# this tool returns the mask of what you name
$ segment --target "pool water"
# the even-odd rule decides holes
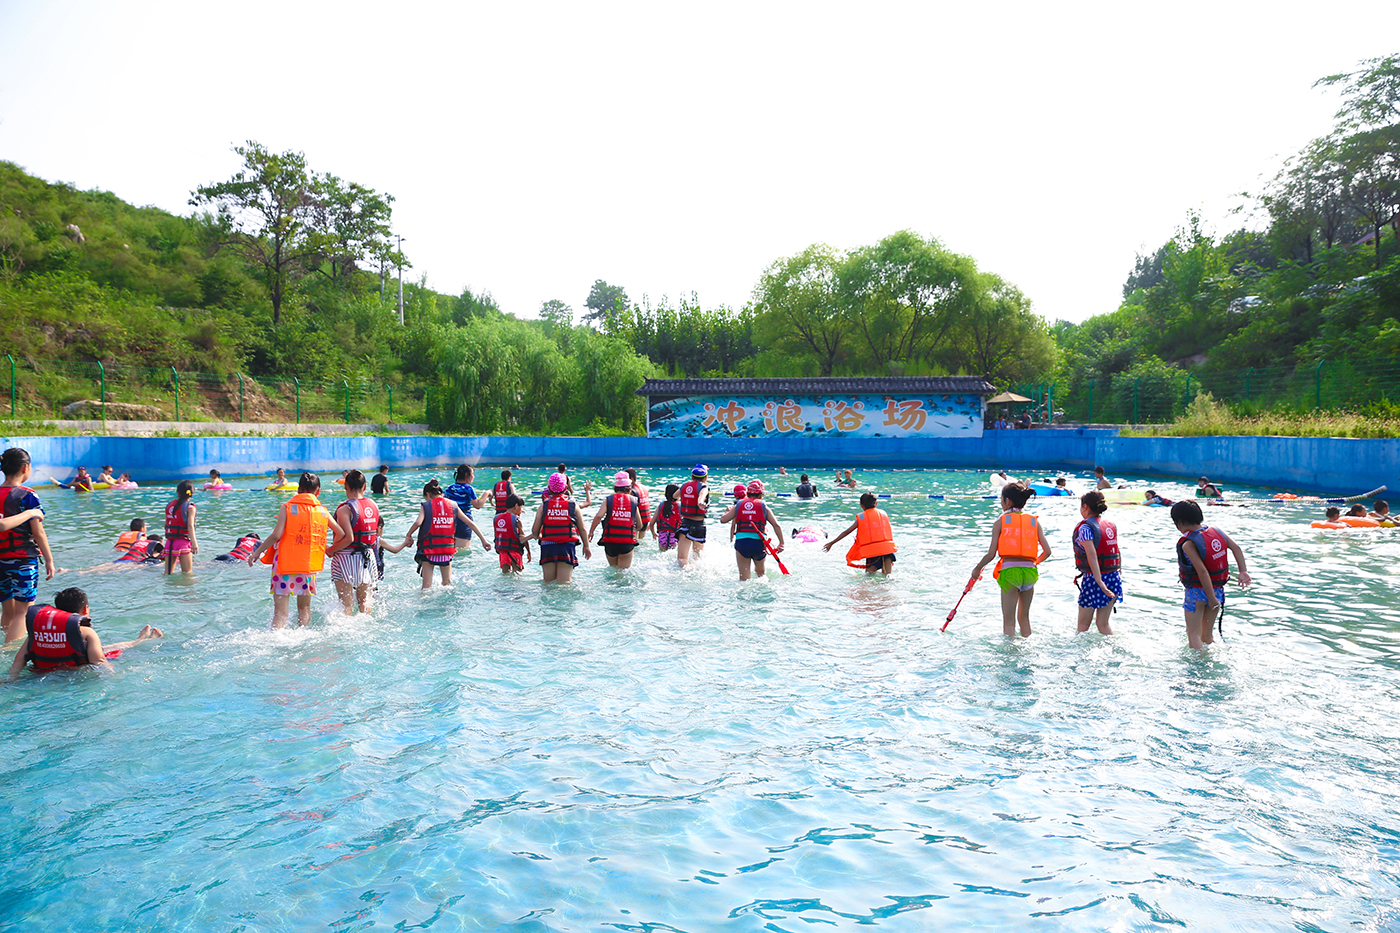
[[[1222,643],[1201,653],[1186,648],[1168,510],[1118,507],[1127,599],[1113,619],[1115,636],[1077,635],[1069,540],[1078,500],[1038,501],[1055,554],[1041,569],[1030,640],[1004,638],[991,574],[968,595],[947,633],[938,631],[990,537],[987,474],[968,471],[868,471],[858,478],[886,493],[900,558],[890,579],[868,578],[814,545],[792,544],[782,557],[792,573],[739,583],[726,533],[713,523],[703,565],[684,573],[649,540],[630,572],[609,571],[599,549],[568,586],[541,586],[537,564],[511,579],[478,550],[454,564],[454,588],[420,592],[409,552],[392,556],[374,615],[344,618],[325,578],[310,628],[271,631],[266,569],[210,562],[246,531],[269,532],[282,496],[251,490],[196,495],[201,546],[193,580],[138,567],[58,577],[39,591],[82,585],[105,641],[128,640],[147,622],[166,629],[165,640],[128,650],[112,674],[62,672],[0,688],[5,802],[0,927],[18,930],[856,930],[1387,930],[1400,928],[1397,735],[1400,530],[1315,531],[1308,506],[1213,508],[1207,515],[1244,546],[1256,586],[1231,590]],[[170,489],[86,494],[41,490],[60,566],[98,566],[133,515],[156,524]],[[855,495],[835,495],[826,472],[820,501],[772,500],[785,530],[814,521],[836,535],[855,517]],[[394,472],[394,492],[380,500],[391,535],[406,531],[428,471]],[[715,489],[755,477],[788,489],[797,478],[716,468]],[[519,487],[540,489],[545,473],[524,470]],[[642,471],[653,490],[681,475]]]

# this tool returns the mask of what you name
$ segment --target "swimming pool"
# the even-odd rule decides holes
[[[14,930],[589,930],[1012,929],[1393,930],[1400,834],[1396,742],[1399,531],[1313,531],[1306,506],[1215,509],[1207,515],[1244,545],[1257,583],[1247,594],[1232,588],[1223,644],[1202,654],[1186,649],[1167,510],[1117,507],[1128,600],[1114,618],[1115,636],[1076,635],[1068,540],[1077,501],[1038,501],[1055,554],[1042,568],[1031,640],[1005,640],[991,575],[969,595],[946,634],[938,631],[987,541],[995,509],[980,471],[866,471],[858,476],[884,493],[901,551],[891,579],[867,579],[815,545],[792,545],[782,557],[792,573],[741,584],[716,524],[702,568],[682,574],[648,542],[631,571],[611,572],[598,552],[567,587],[541,587],[537,565],[510,580],[481,552],[456,564],[453,588],[420,593],[409,552],[392,556],[375,615],[344,619],[325,580],[311,628],[272,632],[265,570],[208,562],[246,531],[269,532],[282,496],[253,491],[197,495],[201,548],[193,581],[139,568],[58,577],[39,591],[82,585],[108,643],[157,623],[168,637],[130,650],[111,676],[65,672],[0,689],[4,744],[4,917]],[[41,490],[60,566],[98,565],[131,516],[157,519],[169,489],[88,494]],[[827,472],[818,502],[775,501],[785,531],[814,520],[835,535],[855,516],[854,495],[835,496]],[[393,473],[395,492],[380,500],[391,534],[405,530],[429,471]],[[714,468],[715,489],[755,477],[788,489],[797,478]],[[520,488],[541,488],[544,472],[521,471]],[[652,490],[681,475],[642,471]]]

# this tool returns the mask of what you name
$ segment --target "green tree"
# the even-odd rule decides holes
[[[583,316],[583,321],[605,332],[611,332],[622,312],[630,306],[630,302],[624,289],[620,286],[611,285],[600,279],[595,281],[585,302],[586,311]]]
[[[1352,72],[1335,74],[1319,79],[1313,86],[1340,87],[1344,103],[1335,115],[1342,129],[1359,130],[1384,126],[1400,122],[1400,55],[1390,55],[1361,61],[1362,68]]]
[[[1055,342],[1044,319],[1032,311],[1029,299],[1017,288],[994,275],[984,273],[965,285],[969,292],[965,308],[950,337],[948,350],[940,357],[950,370],[985,376],[995,384],[1002,385],[1037,380],[1054,368],[1057,357]]]
[[[853,327],[838,291],[837,269],[843,257],[829,246],[817,244],[792,257],[777,260],[764,271],[754,291],[754,332],[759,345],[782,353],[810,355],[816,362],[821,376],[831,376],[849,352],[853,336]]]

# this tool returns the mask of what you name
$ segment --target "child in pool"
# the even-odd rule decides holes
[[[72,488],[85,491],[91,491],[93,488],[93,480],[86,470],[85,466],[79,466],[77,473],[70,484]]]
[[[1144,495],[1144,504],[1156,506],[1171,506],[1174,500],[1161,496],[1154,489],[1147,489]]]
[[[129,550],[131,546],[146,537],[147,526],[144,519],[136,518],[130,521],[128,530],[120,534],[113,548],[124,551]]]
[[[382,581],[384,576],[385,564],[383,555],[385,551],[397,554],[414,543],[413,535],[408,534],[396,545],[387,541],[384,535],[384,519],[381,511],[378,523],[378,530],[379,536],[375,550],[378,581]]]
[[[1091,621],[1095,623],[1099,632],[1106,635],[1112,634],[1110,620],[1114,607],[1124,597],[1119,570],[1121,563],[1116,526],[1102,517],[1108,508],[1102,492],[1092,490],[1081,497],[1081,520],[1072,533],[1072,546],[1076,568],[1079,572],[1076,582],[1079,587],[1077,632],[1087,632]]]
[[[145,625],[135,640],[115,644],[105,649],[97,633],[93,630],[87,594],[82,590],[72,586],[55,594],[53,605],[32,606],[26,613],[27,642],[17,652],[7,678],[14,681],[31,661],[37,674],[65,667],[92,666],[112,670],[108,659],[118,657],[122,651],[151,638],[164,637],[161,629]],[[35,634],[37,630],[43,637],[43,647],[36,651]]]
[[[442,586],[451,585],[451,563],[457,550],[454,535],[459,528],[471,529],[480,540],[485,551],[491,551],[491,545],[482,532],[455,501],[447,499],[438,481],[434,479],[423,487],[423,501],[419,512],[408,533],[410,536],[422,526],[425,531],[418,538],[419,549],[414,559],[419,565],[423,590],[432,586],[434,568],[440,568]]]
[[[741,502],[747,497],[747,487],[742,484],[736,484],[733,490],[733,497],[736,503]],[[731,547],[733,546],[737,532],[737,521],[730,521],[730,537]]]
[[[1369,517],[1381,521],[1392,521],[1388,504],[1385,500],[1376,500],[1374,510],[1369,513]]]
[[[26,613],[37,597],[40,559],[45,564],[47,580],[60,570],[54,562],[45,530],[43,512],[37,495],[24,484],[32,474],[32,465],[27,450],[15,447],[6,450],[0,457],[4,478],[0,491],[0,502],[5,520],[15,520],[0,528],[0,598],[3,602],[4,639],[7,643],[23,637]]]
[[[1184,500],[1173,504],[1170,515],[1182,536],[1176,544],[1179,578],[1186,591],[1183,605],[1189,645],[1195,650],[1211,643],[1216,616],[1223,610],[1225,598],[1224,588],[1229,579],[1228,555],[1233,553],[1239,568],[1239,585],[1246,588],[1251,582],[1242,548],[1222,532],[1203,524],[1203,516],[1200,506],[1193,500]]]
[[[865,560],[864,568],[868,575],[878,571],[887,576],[891,573],[897,548],[893,540],[888,515],[877,507],[878,499],[873,493],[863,493],[859,499],[862,512],[852,524],[835,538],[823,545],[823,550],[829,552],[834,545],[852,532],[856,533],[856,539],[846,556],[847,566],[858,567],[861,559]]]
[[[1044,530],[1036,516],[1025,513],[1023,509],[1034,492],[1025,482],[1005,485],[1002,490],[1001,505],[1004,511],[993,523],[990,548],[971,572],[969,586],[976,581],[986,565],[999,556],[994,575],[1000,585],[1004,635],[1015,635],[1018,624],[1022,637],[1031,635],[1029,611],[1038,577],[1037,564],[1048,558],[1051,552]]]
[[[504,501],[505,509],[495,514],[493,521],[496,548],[502,573],[507,575],[522,572],[524,563],[532,559],[529,544],[530,536],[524,533],[520,517],[523,512],[524,500],[512,492],[507,494]]]
[[[183,573],[192,573],[193,555],[198,553],[198,545],[196,537],[196,507],[192,500],[193,483],[187,479],[177,485],[176,498],[167,504],[165,512],[165,574],[170,575],[177,561]]]
[[[1368,512],[1364,505],[1357,503],[1351,506],[1347,513],[1348,517],[1368,517]]]
[[[680,487],[676,484],[668,484],[665,490],[665,499],[653,518],[651,525],[651,532],[658,542],[659,550],[663,553],[677,546],[678,536],[681,526],[678,496]]]
[[[228,484],[223,481],[219,470],[211,469],[209,472],[209,479],[203,487],[204,490],[222,490],[227,488]]]

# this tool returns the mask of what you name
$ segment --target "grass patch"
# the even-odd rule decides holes
[[[1362,411],[1299,411],[1283,409],[1265,411],[1237,410],[1216,400],[1208,393],[1202,392],[1195,397],[1182,417],[1168,424],[1121,429],[1120,436],[1284,436],[1307,437],[1400,438],[1400,408],[1384,401],[1372,404]]]

